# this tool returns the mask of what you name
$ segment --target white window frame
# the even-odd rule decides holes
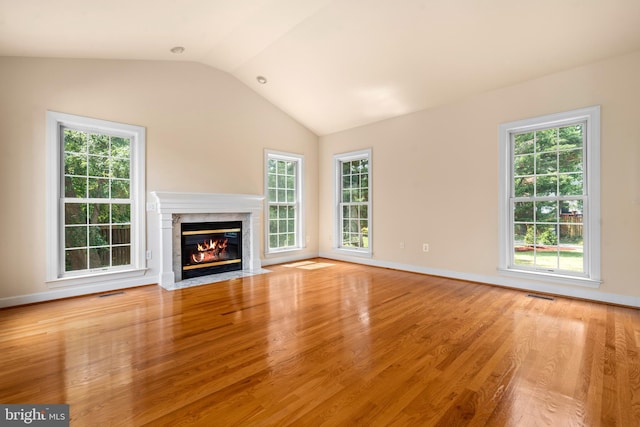
[[[334,171],[334,225],[333,250],[344,254],[368,257],[372,256],[373,241],[372,210],[373,205],[372,164],[372,149],[366,149],[333,155]],[[342,163],[362,159],[368,159],[368,200],[366,203],[368,216],[367,220],[368,228],[368,248],[362,248],[346,246],[342,246],[343,223],[342,214]]]
[[[290,153],[271,150],[265,150],[264,159],[264,193],[265,197],[264,210],[264,246],[266,255],[302,250],[306,247],[306,242],[304,238],[304,219],[303,198],[304,156],[299,154]],[[269,190],[268,179],[269,175],[268,164],[270,159],[287,161],[296,163],[295,196],[295,201],[292,203],[285,203],[271,202],[269,199]],[[270,248],[270,234],[269,212],[271,206],[286,206],[294,206],[296,223],[295,227],[296,245],[279,248]]]
[[[97,283],[104,283],[110,280],[121,280],[142,276],[146,270],[146,255],[145,168],[145,155],[146,133],[144,127],[114,122],[58,112],[47,111],[46,117],[47,127],[47,145],[46,158],[47,164],[46,239],[47,243],[46,266],[46,281],[50,288],[73,286],[80,286]],[[62,156],[64,144],[62,133],[64,128],[69,128],[129,137],[131,141],[131,173],[130,177],[131,219],[131,265],[64,273],[64,226],[63,221],[64,195],[62,191],[64,179],[63,157]]]
[[[500,173],[499,191],[500,195],[499,210],[500,231],[499,238],[499,272],[523,278],[542,280],[564,284],[577,285],[596,288],[601,284],[600,269],[600,106],[595,106],[516,121],[499,125]],[[514,217],[510,202],[513,190],[513,168],[514,160],[511,141],[514,134],[573,124],[580,121],[585,122],[583,158],[584,176],[583,235],[585,272],[573,275],[564,271],[532,270],[515,265],[513,255],[514,251],[513,244]]]

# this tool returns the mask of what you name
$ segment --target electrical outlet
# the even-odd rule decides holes
[[[423,244],[422,248],[423,252],[429,252],[429,244],[427,243],[423,243]]]
[[[152,252],[151,250],[147,250],[146,253],[146,258],[147,260],[151,260],[152,258]]]
[[[400,249],[404,249],[405,248],[405,244],[402,240],[399,245]]]

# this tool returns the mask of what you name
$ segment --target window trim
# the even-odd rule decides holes
[[[373,254],[373,205],[372,152],[372,148],[337,154],[333,155],[334,179],[334,219],[333,250],[345,254],[366,257],[371,257]],[[368,170],[368,207],[367,211],[368,215],[368,248],[363,248],[345,247],[341,246],[342,238],[341,204],[342,162],[363,159],[364,157],[369,161]]]
[[[597,288],[601,284],[600,268],[600,105],[526,119],[505,123],[499,125],[499,258],[498,270],[502,273],[512,275],[517,277],[549,281],[564,284],[577,285]],[[517,268],[512,262],[513,224],[513,213],[510,207],[510,194],[512,178],[513,155],[511,151],[511,134],[520,133],[565,125],[579,121],[586,121],[585,138],[586,142],[584,163],[585,167],[584,184],[586,191],[583,209],[585,213],[584,230],[584,246],[585,268],[584,275],[574,275]]]
[[[78,286],[110,280],[120,280],[142,276],[146,270],[146,233],[145,154],[146,132],[144,127],[51,111],[47,111],[46,116],[46,167],[46,222],[46,283],[52,288],[70,286]],[[61,134],[64,127],[77,128],[121,135],[131,138],[131,227],[132,231],[131,240],[132,262],[131,266],[107,268],[103,270],[79,271],[72,274],[64,274],[63,262],[62,215],[63,206],[61,190],[62,170],[62,149]]]
[[[272,255],[286,252],[299,251],[306,248],[306,242],[304,230],[304,193],[303,189],[304,179],[304,155],[267,149],[264,152],[264,201],[264,251],[265,255]],[[291,247],[271,249],[269,245],[269,208],[271,204],[268,197],[268,163],[270,159],[293,161],[297,163],[298,169],[296,179],[296,202],[295,206],[296,216],[296,245]]]

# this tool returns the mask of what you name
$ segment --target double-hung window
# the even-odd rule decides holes
[[[500,270],[572,283],[596,286],[600,281],[599,178],[599,106],[500,125],[501,179],[501,213]]]
[[[265,151],[266,160],[265,170],[266,194],[266,252],[271,253],[303,248],[302,194],[303,156],[294,154]]]
[[[61,113],[48,112],[48,206],[49,210],[47,280],[52,281],[63,279],[77,279],[144,268],[145,213],[144,208],[144,128]]]
[[[336,211],[336,229],[334,241],[337,249],[367,255],[371,255],[371,150],[363,150],[334,156],[335,177]]]

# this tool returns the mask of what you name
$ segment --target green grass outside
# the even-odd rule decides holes
[[[559,258],[557,252],[542,251],[535,254],[535,266],[539,268],[549,268],[573,271],[583,271],[583,252],[579,251],[559,251]],[[529,251],[517,251],[514,255],[514,261],[516,265],[521,265],[534,266],[534,250]]]

